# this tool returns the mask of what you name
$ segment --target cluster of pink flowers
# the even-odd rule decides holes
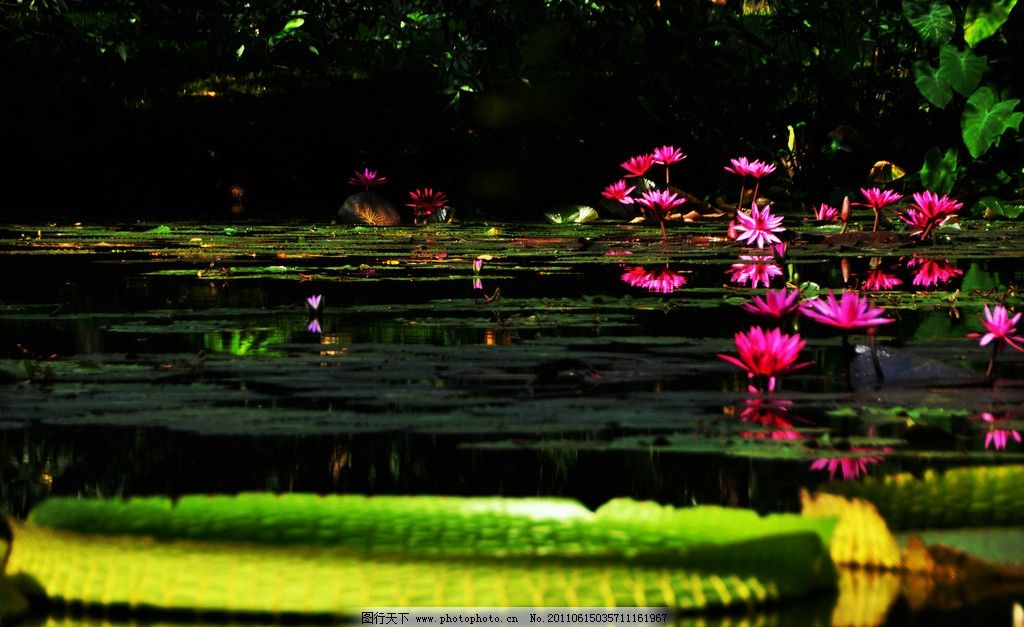
[[[627,172],[623,178],[605,187],[601,194],[604,198],[628,205],[638,205],[646,218],[657,221],[660,225],[663,242],[667,240],[665,222],[674,210],[686,202],[686,198],[668,189],[670,179],[668,167],[683,160],[687,157],[678,147],[666,145],[654,149],[651,153],[643,154],[632,157],[619,165]],[[638,197],[635,193],[639,185],[631,185],[627,179],[643,177],[655,163],[665,166],[665,190],[646,189],[650,183],[640,182],[641,191]]]
[[[444,192],[427,187],[415,189],[409,192],[410,202],[405,205],[413,210],[414,223],[418,224],[426,221],[437,212],[443,209],[450,209],[449,200]],[[347,182],[352,185],[362,187],[368,191],[370,187],[380,186],[388,182],[388,178],[369,168],[365,168],[361,171],[356,170]]]
[[[686,284],[687,280],[685,276],[666,267],[650,271],[641,266],[628,268],[620,277],[623,281],[632,286],[641,287],[653,292],[664,293],[669,293]]]
[[[914,229],[911,233],[912,236],[918,236],[921,241],[925,240],[937,226],[947,219],[956,215],[957,211],[963,207],[962,203],[944,195],[940,197],[939,195],[929,191],[913,194],[914,203],[900,216],[901,220]]]

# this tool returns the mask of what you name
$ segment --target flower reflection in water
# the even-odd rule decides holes
[[[760,285],[768,287],[772,278],[783,275],[781,267],[773,262],[773,257],[769,255],[741,255],[739,263],[735,263],[725,272],[731,275],[730,282],[745,285],[749,283],[751,288],[756,288]]]
[[[634,287],[641,287],[653,292],[662,293],[671,293],[688,282],[685,276],[666,267],[661,269],[650,271],[641,266],[628,268],[621,276],[621,280]]]
[[[868,291],[879,291],[890,290],[895,287],[901,285],[903,281],[896,276],[886,273],[882,270],[878,269],[871,269],[862,283],[861,288]]]
[[[765,428],[765,430],[740,432],[741,437],[757,439],[786,440],[795,440],[802,439],[803,435],[795,430],[795,426],[792,421],[801,419],[788,416],[789,408],[792,404],[791,400],[760,397],[743,400],[739,417],[740,421],[753,423]],[[749,392],[757,393],[756,388],[750,387]]]
[[[958,269],[947,260],[935,260],[918,257],[914,257],[906,261],[906,267],[914,273],[913,284],[922,287],[931,287],[948,282],[954,278],[963,275],[963,271]]]
[[[986,430],[984,442],[986,449],[1004,450],[1011,438],[1021,444],[1022,440],[1020,431],[1016,430],[995,428],[995,425],[1005,421],[1013,420],[1014,416],[1006,412],[1002,413],[997,416],[989,412],[984,412],[975,417],[975,418],[988,424],[989,428]]]
[[[784,288],[773,290],[767,290],[765,296],[753,296],[751,301],[740,305],[743,309],[751,313],[774,319],[780,319],[796,311],[800,306],[799,298],[800,294],[799,290],[789,290]]]
[[[890,451],[889,447],[883,448],[874,448],[852,447],[849,453],[858,455],[857,457],[823,458],[815,460],[811,465],[811,470],[828,470],[831,481],[836,478],[838,472],[844,480],[851,480],[867,473],[868,466],[876,464],[884,460],[884,456],[877,454]]]
[[[317,334],[323,333],[318,319],[314,318],[308,321],[307,331],[310,333]]]

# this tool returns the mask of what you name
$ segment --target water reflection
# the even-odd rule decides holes
[[[963,271],[959,269],[947,259],[932,259],[920,257],[912,257],[906,261],[906,268],[914,274],[912,284],[921,287],[933,287],[947,283],[953,279],[963,275]]]
[[[851,447],[848,453],[836,452],[836,457],[820,458],[811,463],[811,470],[828,471],[830,480],[834,480],[838,474],[844,480],[850,480],[855,479],[867,473],[868,467],[879,463],[885,459],[883,453],[891,451],[888,447],[879,448],[863,447]]]
[[[974,418],[981,421],[987,425],[984,436],[984,445],[986,449],[1005,450],[1009,441],[1012,439],[1018,443],[1022,443],[1022,437],[1020,431],[1014,429],[1004,428],[999,428],[999,424],[1005,422],[1013,421],[1016,417],[1006,411],[998,415],[988,412],[983,412]]]

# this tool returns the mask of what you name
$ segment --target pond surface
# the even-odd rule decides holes
[[[872,296],[896,322],[878,328],[876,343],[885,381],[876,379],[866,335],[853,333],[845,350],[838,334],[802,316],[781,326],[808,339],[800,358],[814,364],[784,377],[773,396],[750,394],[744,373],[715,355],[735,352],[733,334],[756,325],[775,326],[739,308],[757,289],[730,281],[732,266],[745,251],[723,237],[723,221],[678,226],[659,244],[657,227],[597,223],[581,225],[476,224],[389,229],[305,224],[15,225],[0,227],[0,504],[19,517],[49,494],[120,495],[271,491],[486,495],[565,495],[594,507],[617,495],[676,504],[726,504],[771,511],[798,510],[797,489],[848,476],[1024,461],[1019,435],[1024,414],[1024,355],[1012,350],[999,353],[992,385],[983,381],[990,352],[965,335],[984,330],[977,318],[984,304],[1021,305],[1024,245],[1020,228],[965,222],[941,233],[935,246],[843,235],[828,227],[800,226],[771,284],[838,290],[860,284],[873,266],[902,278],[903,284]],[[686,281],[667,294],[631,285],[621,277],[639,265],[652,272],[668,267]],[[963,613],[910,613],[897,603],[892,624],[963,620]],[[311,314],[305,299],[321,294],[321,310]],[[985,609],[1008,617],[1008,600]]]

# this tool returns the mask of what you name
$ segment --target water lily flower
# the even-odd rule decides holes
[[[317,311],[321,308],[322,300],[322,295],[316,294],[317,295],[312,295],[306,298],[306,303],[309,309],[313,311]]]
[[[776,166],[759,160],[750,161],[745,157],[741,157],[729,160],[733,167],[725,166],[725,170],[741,176],[751,176],[758,179],[772,173],[776,170]]]
[[[751,245],[755,245],[759,248],[763,248],[766,243],[777,243],[781,241],[774,233],[786,231],[781,225],[783,216],[775,216],[770,213],[770,206],[766,205],[762,208],[758,208],[756,202],[752,204],[750,213],[738,211],[736,215],[736,230],[740,233],[737,238],[738,241],[744,241]]]
[[[806,301],[801,310],[803,314],[821,323],[847,331],[856,328],[866,328],[894,322],[895,320],[881,317],[885,313],[884,309],[871,307],[867,298],[863,298],[854,292],[843,292],[839,301],[830,289],[825,299],[818,298]]]
[[[916,269],[912,284],[923,287],[936,286],[940,283],[946,283],[956,277],[963,275],[963,271],[950,264],[948,260],[937,260],[914,257],[906,261],[906,267],[911,270]]]
[[[413,209],[414,215],[417,222],[421,219],[431,216],[435,211],[448,207],[449,202],[447,197],[443,192],[434,190],[430,188],[412,190],[409,193],[412,202],[405,205]]]
[[[800,294],[799,290],[789,290],[783,288],[775,290],[767,290],[764,298],[757,296],[752,297],[752,301],[741,305],[743,309],[751,313],[775,319],[779,319],[799,309],[799,300]]]
[[[835,207],[822,203],[818,209],[814,210],[814,220],[825,222],[838,220],[839,216],[839,211]]]
[[[322,333],[321,327],[318,319],[314,318],[308,321],[307,331],[310,333],[318,334]]]
[[[1001,450],[1005,449],[1008,442],[1011,438],[1020,444],[1022,440],[1020,432],[1016,430],[1000,429],[993,426],[1000,422],[1013,419],[1013,416],[1005,412],[998,417],[990,412],[984,412],[975,417],[975,418],[989,424],[989,428],[986,431],[984,444],[986,449],[993,448],[997,450]]]
[[[662,191],[654,190],[644,192],[636,202],[642,206],[642,211],[651,213],[654,218],[659,222],[662,235],[662,241],[667,240],[667,235],[665,227],[665,221],[671,211],[685,203],[687,199],[667,190]]]
[[[735,263],[725,272],[731,274],[730,281],[742,285],[749,283],[752,288],[756,288],[760,285],[768,287],[772,278],[783,274],[782,270],[777,264],[772,263],[773,257],[769,255],[741,255],[739,263]]]
[[[680,162],[688,157],[680,151],[681,149],[666,145],[655,149],[652,153],[654,163],[668,165]]]
[[[873,232],[877,230],[881,209],[900,200],[903,196],[891,190],[882,190],[876,187],[868,189],[863,188],[859,189],[867,201],[866,206],[870,206],[875,215],[873,228]],[[857,203],[864,207],[866,203]]]
[[[753,326],[745,333],[739,332],[735,334],[734,339],[738,357],[734,357],[730,355],[718,354],[718,357],[748,372],[748,377],[752,379],[758,375],[768,378],[768,391],[774,390],[776,376],[807,366],[812,362],[795,363],[806,342],[800,338],[800,334],[788,335],[775,328],[766,332],[761,327]]]
[[[876,455],[866,455],[857,457],[831,458],[823,458],[815,460],[811,465],[811,470],[828,470],[831,481],[835,478],[838,470],[844,480],[852,480],[866,473],[868,466],[882,462],[884,457]],[[889,452],[889,448],[878,449],[851,447],[850,453],[866,453]]]
[[[914,202],[906,212],[900,216],[901,220],[914,229],[911,233],[912,236],[920,236],[921,241],[926,239],[933,229],[945,220],[956,215],[956,211],[962,208],[962,203],[945,195],[941,196],[929,191],[925,191],[913,194]]]
[[[629,186],[625,178],[620,180],[606,187],[602,192],[602,196],[608,199],[617,201],[623,204],[633,204],[636,200],[629,195],[636,189],[635,186]]]
[[[876,291],[889,290],[897,286],[902,284],[902,280],[895,276],[878,269],[873,269],[868,272],[868,276],[864,280],[861,285],[863,289],[870,291]]]
[[[348,183],[354,185],[363,187],[368,190],[370,186],[376,186],[387,182],[387,178],[378,174],[376,171],[365,168],[362,172],[356,171],[353,176],[349,179]]]
[[[479,258],[473,260],[473,267],[474,273],[479,273],[482,268],[484,260]]]
[[[637,267],[629,268],[620,276],[623,281],[632,286],[641,287],[653,292],[664,293],[671,293],[688,282],[685,276],[666,267],[658,270],[648,271],[643,267]]]
[[[986,304],[984,310],[984,319],[979,315],[979,319],[988,332],[983,335],[979,333],[970,333],[966,337],[975,338],[980,338],[979,345],[984,346],[991,342],[995,342],[994,346],[1000,346],[1004,343],[1019,351],[1024,352],[1024,336],[1017,335],[1017,330],[1016,326],[1022,316],[1021,311],[1011,317],[1006,307],[1002,305],[996,305],[990,310]]]
[[[633,157],[619,165],[629,172],[625,178],[638,177],[643,176],[650,168],[654,163],[654,156],[650,154],[646,154]]]

